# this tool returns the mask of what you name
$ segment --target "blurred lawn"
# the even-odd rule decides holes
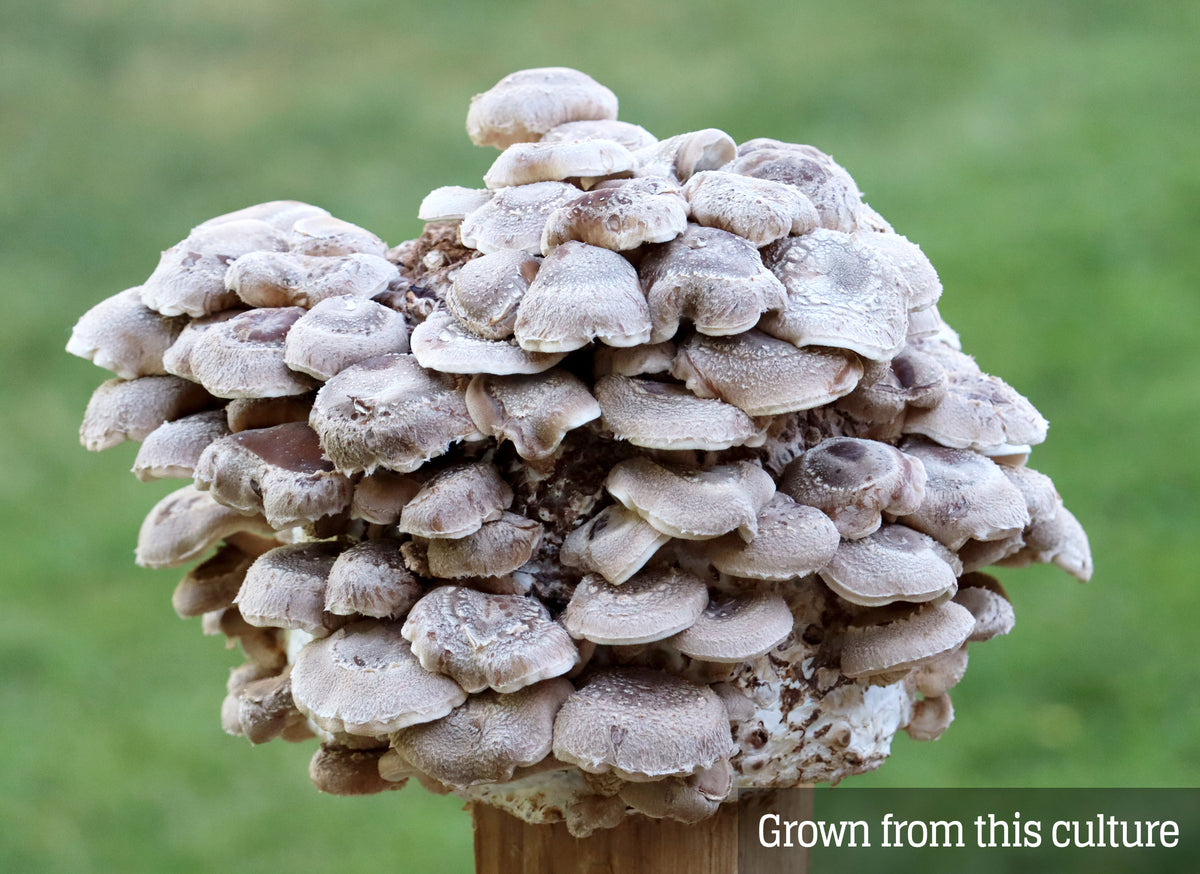
[[[352,800],[318,796],[304,774],[311,745],[253,747],[221,734],[217,712],[232,654],[173,615],[168,598],[178,574],[135,569],[131,551],[142,516],[172,485],[145,486],[129,476],[132,446],[89,457],[74,439],[87,397],[105,373],[62,352],[72,322],[93,303],[145,278],[163,250],[204,218],[261,200],[290,197],[313,201],[396,242],[417,234],[416,204],[435,185],[477,183],[494,154],[471,146],[462,129],[468,98],[515,68],[566,63],[589,72],[619,94],[623,116],[661,136],[714,125],[742,140],[761,134],[821,146],[851,170],[873,205],[929,253],[947,287],[941,310],[979,362],[1026,393],[1054,424],[1031,464],[1050,475],[1091,535],[1097,575],[1087,588],[1046,567],[1001,574],[1016,602],[1019,626],[1010,637],[972,649],[971,671],[954,694],[957,722],[936,745],[896,741],[893,760],[859,786],[1200,786],[1200,662],[1195,651],[1200,426],[1200,262],[1195,239],[1200,220],[1200,5],[1190,2],[769,3],[655,2],[461,3],[145,0],[0,0],[0,281],[8,310],[0,322],[5,428],[0,433],[5,609],[0,612],[0,871],[366,870],[371,862],[396,870],[470,871],[469,823],[456,802],[410,786],[400,794]]]

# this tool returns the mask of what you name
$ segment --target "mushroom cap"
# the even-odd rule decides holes
[[[612,773],[624,780],[640,782],[676,775],[689,775],[733,754],[734,748],[724,703],[709,687],[699,685],[675,675],[643,668],[597,670],[582,688],[575,691],[561,707],[554,725],[553,754],[589,773]]]
[[[735,234],[760,247],[786,236],[808,233],[819,225],[819,214],[810,200],[795,187],[771,180],[755,178],[720,170],[709,170],[694,174],[688,181],[684,189],[695,222],[701,225],[718,228]]]
[[[763,249],[763,263],[781,280],[787,291],[786,307],[766,315],[759,326],[762,331],[800,346],[819,345],[852,350],[871,360],[889,360],[905,344],[908,319],[908,284],[896,265],[844,232],[818,229],[800,237],[783,239]]]
[[[855,230],[863,210],[861,195],[852,177],[827,154],[811,146],[787,143],[766,138],[759,138],[743,143],[738,149],[738,157],[723,169],[751,177],[777,181],[796,187],[811,200],[818,212],[822,227],[848,233]]]
[[[677,350],[676,345],[670,341],[664,341],[659,343],[647,344],[634,347],[614,347],[599,345],[593,351],[593,374],[596,379],[609,374],[615,374],[632,377],[647,374],[668,373]]]
[[[830,562],[819,573],[826,585],[845,600],[864,606],[878,606],[898,601],[923,602],[954,595],[957,584],[957,558],[931,537],[904,526],[892,524],[883,526],[873,533],[860,539],[842,541]]]
[[[496,376],[480,373],[472,378],[465,395],[467,407],[473,421],[481,433],[501,440],[508,439],[522,458],[533,460],[546,458],[555,452],[568,432],[601,416],[601,408],[582,381],[567,370],[553,369],[540,374],[530,375]]]
[[[211,218],[194,227],[192,233],[207,231],[220,225],[247,220],[261,221],[280,231],[289,232],[297,221],[306,218],[329,215],[328,211],[320,207],[296,200],[275,200],[256,204]]]
[[[757,518],[757,534],[748,544],[739,534],[731,532],[703,544],[703,553],[718,571],[735,577],[761,580],[786,581],[816,573],[826,566],[836,552],[840,540],[837,528],[827,515],[816,508],[797,503],[780,490],[759,512]]]
[[[909,307],[912,311],[926,309],[933,306],[940,297],[943,289],[936,270],[917,244],[900,234],[879,232],[859,227],[855,234],[856,239],[879,252],[894,263],[900,270],[909,285]]]
[[[356,749],[323,743],[314,754],[309,765],[309,778],[320,792],[341,796],[360,796],[401,789],[405,782],[388,781],[381,776],[380,761],[385,751],[381,749]]]
[[[584,177],[605,177],[617,174],[631,174],[636,162],[633,154],[625,147],[614,141],[599,139],[582,141],[523,142],[510,145],[498,156],[483,178],[486,187],[491,190],[543,181],[556,181]]]
[[[559,554],[560,561],[565,565],[598,573],[615,586],[623,583],[640,570],[670,537],[657,529],[635,512],[617,503],[608,506],[569,533],[564,539]]]
[[[912,716],[904,730],[913,740],[922,741],[937,740],[952,723],[954,716],[954,710],[949,694],[944,694],[939,696],[927,697],[914,703]]]
[[[229,535],[244,531],[268,535],[275,533],[262,517],[245,515],[217,503],[208,492],[200,491],[191,483],[162,498],[145,518],[139,533],[135,561],[140,566],[150,568],[176,567],[198,557]]]
[[[946,371],[935,358],[910,345],[906,345],[883,367],[871,367],[869,375],[865,374],[855,391],[838,400],[837,408],[857,420],[875,423],[887,423],[888,440],[898,439],[902,431],[905,410],[908,406],[925,408],[936,405],[945,394],[948,382]]]
[[[430,575],[443,579],[460,579],[470,577],[496,577],[508,574],[520,567],[530,559],[542,536],[543,526],[539,523],[520,515],[504,512],[497,520],[484,522],[476,532],[454,539],[435,539],[428,541],[427,558]]]
[[[580,189],[564,182],[546,181],[500,189],[490,200],[463,217],[460,229],[462,244],[486,254],[512,249],[539,254],[543,229],[551,213],[580,194]]]
[[[543,231],[541,249],[545,255],[563,242],[574,240],[617,251],[630,250],[647,243],[661,243],[674,239],[688,227],[688,204],[677,187],[657,177],[629,180],[618,187],[593,190],[579,196],[554,211],[548,219]]]
[[[733,769],[727,759],[720,759],[712,767],[687,777],[669,777],[650,782],[622,782],[617,796],[640,814],[653,818],[667,818],[687,824],[694,824],[714,814],[732,789],[733,781]]]
[[[284,363],[292,370],[307,374],[321,381],[327,380],[352,364],[388,353],[403,353],[409,351],[408,325],[403,314],[371,300],[363,300],[350,294],[324,298],[296,321],[289,330],[285,342]]]
[[[1000,560],[998,564],[1011,567],[1022,567],[1034,562],[1051,562],[1082,582],[1090,580],[1094,567],[1087,535],[1077,518],[1059,500],[1056,513],[1049,518],[1033,522],[1025,533],[1025,545],[1017,552]]]
[[[749,242],[725,230],[689,225],[683,234],[670,242],[651,249],[640,264],[639,273],[646,291],[653,327],[650,342],[660,342],[674,337],[682,317],[689,318],[701,333],[717,336],[741,333],[757,324],[762,313],[784,307],[787,302],[787,293],[783,285],[764,265],[757,249]]]
[[[286,396],[307,393],[316,383],[307,375],[291,370],[285,363],[285,343],[290,327],[307,312],[299,307],[253,309],[212,325],[197,339],[192,347],[188,361],[193,377],[215,396],[225,398],[253,398]]]
[[[413,471],[433,457],[444,453],[451,443],[476,435],[462,395],[451,377],[423,369],[412,355],[392,354],[372,358],[347,368],[326,382],[317,395],[309,423],[318,434],[327,455],[342,473],[371,472],[382,466],[403,473]]]
[[[247,571],[235,602],[244,619],[250,624],[259,627],[299,629],[320,637],[342,623],[324,612],[326,580],[342,548],[335,543],[327,541],[279,545],[258,557]]]
[[[574,667],[579,659],[576,646],[562,626],[551,619],[548,609],[535,599],[520,595],[490,594],[459,586],[442,586],[427,593],[410,611],[401,633],[412,643],[412,651],[427,670],[441,672],[454,678],[468,692],[475,693],[489,687],[500,693],[513,692],[543,680],[562,675]]]
[[[614,119],[598,119],[566,122],[551,129],[542,136],[540,142],[556,142],[579,141],[598,139],[615,141],[631,150],[637,150],[656,143],[657,139],[644,128],[638,125]]]
[[[342,512],[350,505],[354,488],[349,478],[335,470],[333,464],[325,458],[317,434],[305,423],[299,422],[239,432],[216,440],[205,449],[196,466],[195,479],[198,488],[211,490],[215,500],[246,514],[262,513],[273,528],[284,529]]]
[[[839,349],[800,348],[756,330],[750,330],[731,336],[709,336],[697,333],[680,344],[670,372],[699,397],[717,397],[738,407],[753,416],[773,415],[823,406],[852,391],[862,376],[862,366],[856,355]]]
[[[196,465],[205,449],[214,441],[230,433],[224,410],[208,410],[163,423],[146,436],[139,449],[131,470],[139,480],[146,482],[164,478],[191,478]]]
[[[737,148],[731,136],[714,127],[701,130],[679,134],[640,149],[635,153],[638,163],[637,176],[662,176],[672,181],[685,182],[695,173],[722,168],[735,157]]]
[[[93,306],[76,322],[65,350],[113,372],[122,379],[132,379],[142,376],[164,374],[163,354],[174,343],[184,326],[184,318],[164,316],[144,305],[141,298],[141,286],[128,289]]]
[[[367,299],[383,291],[400,276],[398,267],[379,255],[358,253],[334,256],[306,255],[295,252],[255,251],[238,258],[229,265],[224,278],[226,287],[245,303],[255,307],[283,307],[296,306],[311,308],[332,297],[348,295],[355,298]]]
[[[428,538],[460,538],[477,532],[484,523],[497,520],[512,503],[514,492],[492,464],[477,462],[450,466],[438,472],[405,504],[399,519],[398,531]]]
[[[858,539],[880,528],[883,512],[902,517],[920,507],[925,495],[926,471],[920,459],[878,441],[846,437],[831,437],[807,450],[787,465],[779,482],[779,488],[797,501],[822,510],[834,521],[841,536],[848,539]]]
[[[163,369],[168,373],[192,381],[196,381],[190,365],[190,358],[192,350],[202,335],[212,326],[228,320],[245,311],[244,309],[232,309],[188,320],[175,340],[163,353]]]
[[[517,768],[535,765],[550,755],[555,715],[574,688],[565,678],[552,678],[510,693],[502,694],[489,690],[470,696],[465,703],[438,720],[402,729],[392,735],[392,746],[408,763],[442,783],[459,789],[482,783],[508,782]]]
[[[387,255],[388,246],[375,234],[353,223],[328,215],[313,215],[298,219],[292,226],[290,239],[292,252],[304,255],[331,257],[358,254],[372,255],[382,258]]]
[[[276,398],[243,398],[231,399],[225,406],[226,421],[232,433],[270,427],[291,422],[308,422],[315,394],[295,395]]]
[[[636,271],[625,259],[615,252],[576,241],[567,241],[555,248],[544,260],[539,271],[520,302],[514,329],[517,341],[524,349],[543,352],[563,352],[581,348],[595,339],[612,346],[636,346],[650,339],[650,314]]]
[[[512,336],[519,302],[538,272],[541,261],[523,250],[506,250],[486,254],[468,261],[459,269],[445,298],[446,305],[455,318],[480,337],[491,340],[501,340]]]
[[[177,586],[172,595],[172,606],[181,618],[199,616],[214,610],[223,610],[232,606],[247,571],[257,556],[230,542],[219,547],[215,554],[188,572]]]
[[[164,423],[201,411],[212,403],[212,398],[203,388],[181,378],[169,375],[143,376],[132,380],[108,379],[99,385],[89,400],[79,432],[81,444],[89,451],[103,451],[127,440],[142,441]]]
[[[757,515],[774,494],[775,486],[769,474],[756,464],[744,461],[703,470],[670,468],[644,457],[635,457],[621,462],[612,468],[605,482],[606,488],[620,502],[643,517],[649,524],[671,537],[689,540],[711,539],[737,529],[748,542],[757,531]]]
[[[774,593],[761,592],[746,596],[717,598],[711,601],[691,626],[670,638],[667,643],[685,655],[702,661],[722,663],[739,663],[763,655],[784,641],[792,632],[794,618],[784,598]]]
[[[567,67],[546,67],[523,70],[507,75],[489,90],[472,97],[466,123],[468,134],[475,145],[504,148],[514,143],[536,141],[545,133],[562,124],[573,121],[617,119],[618,103],[615,94],[582,72]]]
[[[412,331],[412,353],[423,367],[445,373],[458,373],[471,374],[482,373],[503,375],[541,373],[559,363],[566,353],[533,351],[522,348],[515,341],[486,339],[475,334],[448,312],[439,311],[432,314]]]
[[[967,609],[951,600],[923,607],[903,618],[884,624],[849,628],[846,632],[841,655],[841,672],[851,678],[865,677],[911,668],[945,653],[956,650],[964,643],[974,627],[975,620]]]
[[[587,574],[576,587],[563,615],[563,622],[572,637],[586,639],[600,644],[625,645],[641,644],[664,639],[691,626],[701,614],[708,602],[707,586],[701,578],[677,568],[668,567],[643,570],[616,586],[597,574]]]
[[[398,523],[404,507],[418,492],[421,486],[416,478],[384,469],[380,469],[369,475],[364,476],[357,482],[350,509],[351,518],[365,521],[372,524],[389,525]]]
[[[436,188],[424,197],[418,209],[417,218],[424,222],[456,221],[487,203],[493,197],[493,192],[486,189],[477,189],[451,185]]]
[[[297,653],[292,673],[293,694],[297,707],[326,731],[381,737],[409,725],[431,721],[444,716],[466,699],[466,692],[447,676],[426,671],[412,652],[409,642],[400,633],[400,623],[369,619],[347,625],[327,637],[310,641]]]
[[[1010,632],[1015,625],[1015,613],[999,582],[986,574],[969,573],[960,578],[958,591],[953,600],[968,609],[975,619],[975,625],[967,642],[982,642]]]
[[[363,541],[345,550],[338,555],[329,572],[325,590],[325,611],[335,615],[359,615],[380,618],[398,618],[404,616],[422,595],[424,590],[419,581],[404,564],[398,542],[389,539]]]
[[[764,437],[756,423],[743,411],[722,401],[698,398],[681,385],[632,378],[610,373],[597,380],[593,391],[602,412],[602,422],[617,438],[645,448],[717,450],[742,445],[761,445]]]
[[[971,449],[989,455],[1004,455],[1025,451],[1046,439],[1048,424],[1031,403],[999,378],[984,373],[949,370],[947,392],[934,407],[927,409],[913,409],[906,417],[903,430],[907,434],[923,435],[944,446],[959,449]]]

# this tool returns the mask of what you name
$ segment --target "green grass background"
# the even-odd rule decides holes
[[[1003,572],[1019,618],[1011,636],[972,649],[971,669],[954,695],[958,719],[935,745],[896,740],[892,760],[858,786],[1200,786],[1200,659],[1196,656],[1200,411],[1200,259],[1196,238],[1200,223],[1200,5],[1193,2],[724,2],[377,2],[373,0],[0,0],[0,356],[3,392],[0,467],[3,598],[0,632],[0,871],[183,871],[470,870],[469,820],[455,801],[416,788],[363,800],[318,796],[304,773],[312,745],[254,747],[221,733],[217,714],[232,653],[173,615],[168,597],[179,573],[134,568],[131,551],[142,516],[173,484],[143,485],[130,476],[131,445],[92,457],[77,444],[76,429],[90,392],[106,373],[63,352],[71,324],[92,303],[145,279],[163,250],[204,218],[262,200],[290,197],[316,202],[396,243],[419,232],[415,206],[433,186],[477,183],[495,152],[473,148],[462,129],[469,97],[516,68],[564,63],[586,70],[619,94],[623,117],[663,136],[713,125],[741,140],[762,135],[819,145],[846,165],[876,208],[927,251],[945,282],[942,312],[983,366],[1025,392],[1053,423],[1031,465],[1049,474],[1090,533],[1097,575],[1085,588],[1052,568]]]

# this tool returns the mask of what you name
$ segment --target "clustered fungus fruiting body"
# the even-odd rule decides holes
[[[95,306],[77,324],[67,349],[116,373],[94,393],[80,433],[89,450],[138,439],[137,477],[193,479],[153,508],[138,537],[137,563],[159,569],[201,559],[175,590],[175,609],[241,645],[248,661],[230,675],[221,725],[251,741],[320,739],[310,775],[323,791],[355,794],[400,788],[409,778],[536,822],[563,821],[579,836],[635,813],[698,822],[739,789],[834,782],[881,765],[896,731],[936,739],[953,719],[948,691],[965,672],[968,645],[1009,631],[1014,613],[999,583],[979,569],[1051,561],[1083,581],[1092,573],[1087,537],[1048,479],[1025,465],[1047,425],[1030,403],[996,377],[983,373],[936,311],[942,285],[925,255],[865,203],[850,174],[817,148],[761,138],[740,144],[715,128],[661,139],[618,119],[615,96],[581,72],[555,67],[515,73],[472,100],[467,126],[473,141],[503,149],[478,188],[438,187],[419,206],[425,232],[390,249],[374,234],[302,202],[268,202],[207,221],[166,252],[148,280]]]

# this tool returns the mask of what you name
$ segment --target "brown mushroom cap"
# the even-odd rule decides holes
[[[138,451],[132,470],[139,480],[146,482],[164,478],[190,478],[201,455],[212,442],[230,433],[224,410],[209,410],[164,423],[146,436]]]
[[[668,777],[650,782],[622,782],[618,797],[639,813],[652,818],[667,818],[688,824],[696,823],[715,813],[721,802],[732,790],[734,772],[728,760],[720,759],[711,768],[703,769],[687,777]]]
[[[405,782],[385,780],[380,774],[380,760],[386,750],[380,749],[355,749],[329,744],[322,744],[309,763],[309,779],[320,792],[341,796],[360,796],[401,789]]]
[[[903,433],[922,435],[944,446],[957,449],[970,449],[989,455],[1004,455],[1028,451],[1030,447],[1045,441],[1048,424],[1029,401],[997,377],[977,372],[949,370],[947,391],[936,405],[927,409],[912,410],[905,419]]]
[[[404,563],[397,540],[381,539],[360,542],[340,553],[330,569],[325,590],[325,611],[335,615],[360,615],[379,618],[398,618],[404,616],[424,593],[424,588]]]
[[[689,775],[733,754],[734,749],[727,714],[720,698],[708,686],[700,686],[678,676],[642,668],[600,670],[567,699],[556,717],[552,751],[558,759],[569,762],[590,773],[612,773],[627,781],[646,781],[674,775]]]
[[[304,255],[293,252],[257,251],[242,256],[230,264],[224,278],[226,286],[244,302],[255,307],[283,307],[296,306],[311,308],[332,297],[346,295],[362,299],[373,297],[399,278],[399,269],[380,255],[352,254],[333,256]]]
[[[786,236],[804,234],[819,226],[819,216],[816,208],[808,198],[796,188],[773,180],[755,178],[719,170],[710,170],[695,174],[687,181],[684,192],[691,207],[693,220],[701,225],[720,228],[737,235],[760,247]]]
[[[700,398],[717,397],[738,407],[753,416],[773,415],[823,406],[852,391],[862,375],[862,366],[857,356],[839,349],[800,348],[756,330],[749,330],[734,336],[720,337],[696,334],[680,344],[670,372]]]
[[[855,539],[868,535],[880,527],[883,512],[899,517],[914,512],[920,507],[925,495],[926,472],[920,458],[907,455],[894,447],[877,441],[845,437],[834,437],[825,440],[803,453],[787,465],[778,487],[800,503],[815,507],[829,515],[843,538]]]
[[[319,391],[309,422],[319,435],[326,454],[343,473],[370,472],[382,466],[404,473],[415,470],[432,457],[443,454],[451,443],[478,434],[452,377],[424,370],[411,355],[391,354],[359,362],[331,378]]]
[[[763,312],[783,308],[787,302],[787,293],[783,285],[764,265],[757,249],[750,242],[721,229],[689,225],[682,235],[670,242],[652,249],[640,263],[639,274],[645,287],[653,326],[650,342],[660,342],[676,335],[681,317],[689,318],[701,333],[712,335],[736,334],[754,327]]]
[[[550,214],[579,195],[580,189],[564,182],[546,181],[501,189],[487,202],[464,217],[460,229],[461,240],[464,245],[487,254],[509,249],[522,250],[530,254],[539,254],[543,229]]]
[[[610,374],[597,380],[593,391],[602,411],[602,422],[617,438],[645,448],[717,450],[740,445],[761,445],[764,437],[757,425],[744,411],[722,401],[697,398],[683,386]]]
[[[225,398],[275,397],[302,394],[312,389],[315,384],[311,377],[289,369],[284,361],[286,337],[292,325],[307,312],[299,307],[253,309],[212,325],[197,339],[191,349],[188,364],[194,378],[215,396]]]
[[[542,680],[562,675],[574,667],[578,659],[577,648],[564,628],[550,618],[549,611],[538,600],[520,595],[494,595],[459,586],[442,586],[427,593],[410,611],[401,633],[412,643],[412,651],[427,670],[449,674],[468,692],[475,693],[489,687],[500,693],[513,692]]]
[[[447,311],[439,311],[432,314],[413,330],[411,339],[413,355],[423,367],[445,373],[480,373],[504,375],[541,373],[558,364],[567,353],[534,351],[524,349],[512,340],[490,340],[476,335]]]
[[[242,531],[271,535],[275,533],[262,517],[245,515],[217,503],[208,492],[198,491],[194,485],[189,484],[163,497],[152,509],[141,526],[136,552],[136,563],[145,568],[175,567],[198,557],[227,536]]]
[[[412,652],[409,642],[401,635],[399,623],[371,619],[347,625],[329,636],[311,641],[298,652],[292,672],[293,695],[297,706],[319,726],[327,731],[380,737],[409,725],[431,721],[447,714],[466,699],[466,692],[447,676],[426,671]]]
[[[545,254],[564,242],[574,240],[617,251],[630,250],[646,243],[662,243],[673,239],[686,230],[688,211],[687,202],[677,187],[659,178],[642,178],[628,181],[618,187],[598,189],[579,196],[554,211],[548,219],[543,231],[541,250]]]
[[[397,523],[406,504],[418,493],[421,485],[414,477],[380,468],[372,474],[363,476],[356,485],[350,508],[350,518],[360,519],[372,524],[389,525]]]
[[[611,140],[593,139],[584,141],[523,142],[510,145],[497,158],[484,176],[485,185],[492,190],[544,181],[556,181],[584,177],[606,177],[618,174],[631,175],[636,162],[632,153],[622,145]]]
[[[1042,563],[1051,562],[1082,582],[1090,580],[1094,567],[1087,534],[1077,519],[1059,500],[1056,513],[1049,518],[1033,522],[1024,535],[1025,544],[1018,552],[1000,560],[998,564],[1011,567],[1022,567],[1034,562]]]
[[[467,133],[476,145],[490,145],[502,149],[514,143],[535,141],[555,127],[568,122],[586,120],[616,119],[618,109],[617,98],[612,92],[582,72],[564,67],[547,67],[519,71],[504,77],[489,90],[472,98],[467,119]]]
[[[512,503],[513,491],[494,466],[486,463],[470,463],[450,466],[437,473],[403,506],[398,525],[399,531],[427,538],[461,538],[478,531],[484,523],[497,520]]]
[[[825,567],[835,554],[840,540],[837,528],[829,518],[818,509],[797,503],[782,492],[777,492],[757,516],[757,534],[749,544],[738,534],[732,532],[703,544],[703,553],[718,571],[735,577],[762,580],[785,581],[815,573]]]
[[[181,618],[199,616],[214,610],[224,610],[232,605],[244,579],[246,572],[257,556],[233,544],[223,544],[214,555],[188,572],[175,589],[172,596],[172,606]]]
[[[554,369],[541,374],[529,375],[497,376],[482,373],[474,376],[468,386],[465,397],[468,410],[477,428],[483,434],[512,442],[517,452],[522,458],[534,460],[546,458],[556,451],[567,433],[599,417],[602,409],[582,381],[566,370]]]
[[[308,422],[315,393],[306,395],[297,395],[275,398],[241,398],[231,399],[225,406],[226,421],[231,432],[236,433],[243,431],[270,427],[291,422]]]
[[[795,187],[808,197],[817,209],[822,227],[848,233],[854,231],[864,211],[860,193],[851,175],[828,155],[811,146],[787,143],[766,138],[758,138],[744,143],[738,148],[738,157],[723,169],[747,176],[781,182]]]
[[[497,520],[484,522],[476,532],[454,539],[433,539],[428,543],[427,558],[430,575],[444,579],[460,579],[470,577],[498,577],[511,573],[529,560],[541,538],[543,527],[540,523],[516,514],[505,512]]]
[[[538,272],[541,261],[523,250],[502,250],[467,261],[456,274],[445,299],[448,309],[463,324],[473,332],[484,339],[499,340],[511,337],[516,319],[519,302]]]
[[[739,663],[765,654],[785,640],[792,631],[794,618],[784,598],[777,594],[763,592],[741,597],[722,597],[711,601],[691,626],[670,638],[667,642],[671,647],[694,659],[720,663]]]
[[[786,307],[766,315],[758,327],[767,333],[800,346],[819,345],[852,350],[871,360],[890,360],[906,342],[909,285],[895,264],[847,234],[820,228],[801,237],[787,238],[763,249],[763,262],[782,282],[788,292]]]
[[[951,600],[918,609],[908,616],[886,624],[848,628],[844,639],[841,658],[841,672],[850,678],[865,677],[914,667],[939,655],[956,650],[964,643],[974,627],[975,620],[967,609]]]
[[[349,506],[353,493],[353,485],[348,477],[336,471],[324,455],[316,434],[306,423],[289,423],[268,428],[243,431],[216,440],[203,452],[196,466],[195,477],[197,488],[209,489],[219,502],[246,514],[263,513],[273,528],[282,529],[342,512]]]
[[[590,519],[572,531],[564,538],[559,554],[560,561],[565,565],[598,573],[615,586],[625,582],[646,564],[658,549],[670,539],[635,512],[618,503],[606,507]]]
[[[555,248],[544,260],[538,273],[520,302],[513,332],[522,348],[542,352],[563,352],[581,348],[595,339],[612,346],[632,346],[647,342],[650,336],[650,313],[635,270],[625,259],[615,252],[576,241],[567,241]]]
[[[321,541],[283,545],[272,549],[257,558],[248,570],[235,602],[244,619],[253,626],[299,629],[315,635],[323,635],[342,623],[324,612],[326,581],[341,549],[335,542]]]
[[[968,573],[960,579],[960,587],[953,600],[967,608],[975,619],[975,625],[967,642],[982,642],[1010,632],[1015,625],[1015,613],[999,582],[986,574]]]
[[[871,535],[855,540],[842,542],[834,556],[820,573],[822,580],[836,593],[847,601],[864,606],[877,606],[898,601],[921,602],[933,600],[955,593],[957,583],[957,558],[931,537],[901,525],[884,525]]]
[[[128,289],[93,306],[76,322],[65,350],[113,372],[122,379],[132,379],[142,376],[164,374],[163,354],[174,343],[184,326],[185,319],[165,317],[142,304],[140,286]]]
[[[284,361],[287,367],[325,381],[352,364],[388,353],[403,353],[409,351],[408,324],[401,313],[370,300],[362,300],[350,294],[325,298],[296,321],[286,335]]]
[[[641,644],[664,639],[691,626],[701,614],[708,602],[707,588],[703,580],[688,572],[669,567],[643,570],[616,586],[597,574],[586,575],[576,587],[563,616],[563,622],[572,637],[586,639],[600,644],[627,645]]]
[[[634,457],[614,466],[605,481],[606,488],[617,500],[646,519],[652,526],[672,537],[690,540],[710,539],[737,529],[748,542],[757,531],[757,515],[774,494],[775,486],[769,474],[756,464],[749,462],[738,462],[705,470],[672,469],[644,457]]]
[[[132,380],[109,379],[99,385],[90,398],[79,432],[81,444],[89,451],[103,451],[127,440],[142,441],[164,423],[201,411],[212,403],[212,398],[203,388],[178,377],[166,375],[140,377]]]
[[[949,694],[944,694],[939,696],[927,697],[914,703],[912,716],[904,731],[914,740],[921,741],[937,740],[945,731],[953,721],[954,711]]]
[[[554,717],[574,688],[564,678],[552,678],[510,693],[502,694],[489,690],[470,696],[466,702],[439,720],[402,729],[392,735],[392,746],[407,762],[446,785],[462,788],[483,783],[508,782],[517,768],[535,765],[545,759],[551,752]]]

